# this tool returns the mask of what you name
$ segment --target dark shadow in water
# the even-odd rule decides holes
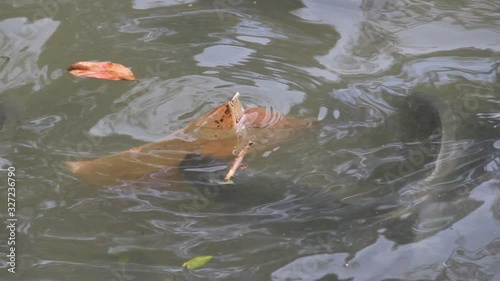
[[[0,140],[9,140],[13,139],[16,135],[17,129],[21,124],[22,112],[16,104],[5,99],[0,100]]]
[[[415,95],[410,95],[400,112],[396,115],[402,124],[402,128],[408,128],[404,133],[404,142],[418,142],[417,146],[409,150],[403,161],[381,165],[373,175],[395,175],[395,177],[389,177],[391,181],[380,179],[373,179],[381,185],[397,186],[398,204],[404,206],[396,209],[388,223],[384,236],[400,244],[414,243],[452,226],[482,205],[483,201],[469,198],[470,192],[481,182],[496,175],[487,171],[485,164],[495,160],[497,152],[493,149],[494,143],[500,136],[498,132],[492,129],[491,123],[480,118],[474,112],[466,112],[457,104],[451,104],[448,113],[441,109],[437,110],[436,104],[448,102],[440,98],[434,103],[419,99],[414,99]],[[412,172],[402,173],[402,167]],[[473,141],[480,136],[481,142]],[[451,128],[452,132],[442,133]],[[483,105],[479,104],[478,109]]]
[[[288,180],[277,176],[263,175],[253,175],[247,171],[238,172],[234,179],[234,184],[224,184],[224,177],[227,172],[227,162],[223,162],[219,160],[195,154],[188,154],[181,163],[180,166],[187,183],[191,185],[198,190],[200,194],[216,194],[216,196],[212,196],[214,204],[210,211],[216,210],[220,212],[236,212],[257,207],[266,205],[269,207],[279,209],[285,209],[289,212],[298,212],[321,208],[321,204],[327,204],[330,209],[337,209],[347,206],[332,197],[325,200],[315,201],[321,199],[316,195],[320,192],[320,189],[305,185],[296,184]],[[311,206],[306,206],[302,201],[307,198],[310,202]]]
[[[242,171],[237,174],[232,185],[220,184],[227,170],[227,163],[198,155],[187,155],[181,165],[181,169],[186,181],[197,189],[199,194],[212,194],[212,205],[203,212],[241,212],[247,210],[256,210],[285,214],[294,221],[300,220],[315,225],[314,220],[321,218],[323,223],[331,224],[328,229],[336,231],[338,235],[352,236],[353,221],[362,220],[361,224],[355,223],[357,231],[367,231],[364,236],[373,243],[377,237],[377,231],[384,228],[384,234],[387,238],[400,244],[412,243],[425,238],[455,223],[480,206],[483,202],[468,199],[468,195],[475,185],[473,181],[457,186],[455,173],[442,175],[437,185],[425,190],[415,202],[408,204],[401,202],[400,188],[421,181],[423,176],[431,174],[435,166],[434,162],[440,152],[441,134],[440,112],[432,103],[418,98],[418,94],[395,101],[395,106],[400,109],[391,120],[401,129],[400,136],[402,143],[419,143],[416,147],[408,146],[406,151],[401,152],[405,160],[412,159],[417,151],[422,159],[412,163],[413,174],[401,178],[400,161],[393,163],[381,163],[369,177],[361,181],[346,193],[328,191],[322,186],[312,186],[297,184],[276,176],[268,175],[252,175],[251,171]],[[456,168],[461,179],[463,171],[476,170],[477,162],[457,161]],[[276,228],[276,232],[283,231],[282,227],[266,225],[269,229]],[[399,175],[394,178],[377,178],[388,174]],[[462,120],[464,126],[477,120]],[[453,190],[447,190],[446,185],[453,186]],[[354,254],[358,249],[352,249]],[[481,173],[475,177],[480,178]]]

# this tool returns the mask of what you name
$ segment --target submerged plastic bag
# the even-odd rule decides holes
[[[98,185],[115,185],[125,181],[139,181],[147,179],[147,176],[155,172],[161,172],[164,177],[175,179],[180,175],[177,167],[187,154],[198,154],[223,159],[233,158],[251,139],[253,143],[251,151],[266,149],[288,139],[319,121],[315,119],[301,119],[290,117],[286,117],[278,113],[273,113],[262,107],[244,109],[239,100],[237,93],[231,100],[208,112],[187,125],[184,129],[175,132],[163,140],[151,143],[125,151],[89,161],[67,162],[67,166],[74,174],[90,183]]]

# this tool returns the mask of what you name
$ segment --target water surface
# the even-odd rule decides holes
[[[14,165],[17,173],[17,274],[7,273],[5,239],[1,246],[1,280],[451,280],[500,280],[500,265],[499,140],[500,6],[493,1],[309,1],[203,1],[145,0],[123,1],[21,1],[4,1],[0,6],[0,98],[5,112],[0,147],[2,170]],[[300,136],[248,159],[250,167],[239,174],[242,183],[237,190],[188,183],[208,176],[187,171],[186,192],[171,191],[169,181],[104,188],[84,183],[60,165],[65,161],[84,160],[106,155],[162,138],[231,97],[238,91],[245,106],[265,106],[280,113],[303,117],[324,116],[323,124]],[[441,143],[438,116],[428,107],[417,113],[407,109],[407,98],[414,92],[424,92],[444,100],[453,110],[442,125],[454,127],[453,138],[445,141],[450,153],[443,158],[450,169],[424,189],[415,189],[433,171]],[[131,67],[140,82],[110,81],[77,78],[66,73],[66,67],[78,60],[115,61]],[[183,262],[197,255],[214,255],[214,259],[203,268],[193,271],[181,269]],[[222,164],[201,159],[202,167],[218,167]],[[2,202],[7,202],[6,179],[1,186]],[[2,221],[8,219],[2,209]]]

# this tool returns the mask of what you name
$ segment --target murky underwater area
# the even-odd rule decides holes
[[[127,1],[9,0],[0,2],[0,203],[0,280],[274,280],[500,280],[500,51],[500,5],[497,1],[335,0],[269,1],[219,0],[133,0]],[[238,91],[245,106],[264,106],[273,111],[302,118],[320,117],[321,124],[290,140],[246,158],[248,168],[237,172],[234,186],[211,185],[209,179],[225,172],[229,161],[192,156],[195,169],[184,169],[181,182],[158,179],[106,187],[89,184],[65,169],[63,162],[89,160],[161,139],[232,97]],[[131,67],[139,81],[110,81],[70,76],[65,68],[80,60],[113,61]],[[200,269],[182,269],[182,264],[194,256],[213,255],[213,259]],[[9,217],[9,206],[8,169],[15,169],[15,214]],[[9,218],[15,220],[15,274],[9,272],[11,255]]]

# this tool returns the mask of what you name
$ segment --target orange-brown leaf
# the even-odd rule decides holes
[[[198,138],[205,139],[210,139],[214,140],[237,136],[238,130],[238,123],[243,117],[245,110],[238,99],[239,93],[237,93],[231,100],[221,105],[198,118],[186,127],[184,131],[185,134],[191,134]]]
[[[136,80],[136,78],[130,69],[120,64],[111,62],[100,62],[80,61],[82,62],[77,62],[69,66],[67,70],[74,76],[79,76],[110,80]]]

